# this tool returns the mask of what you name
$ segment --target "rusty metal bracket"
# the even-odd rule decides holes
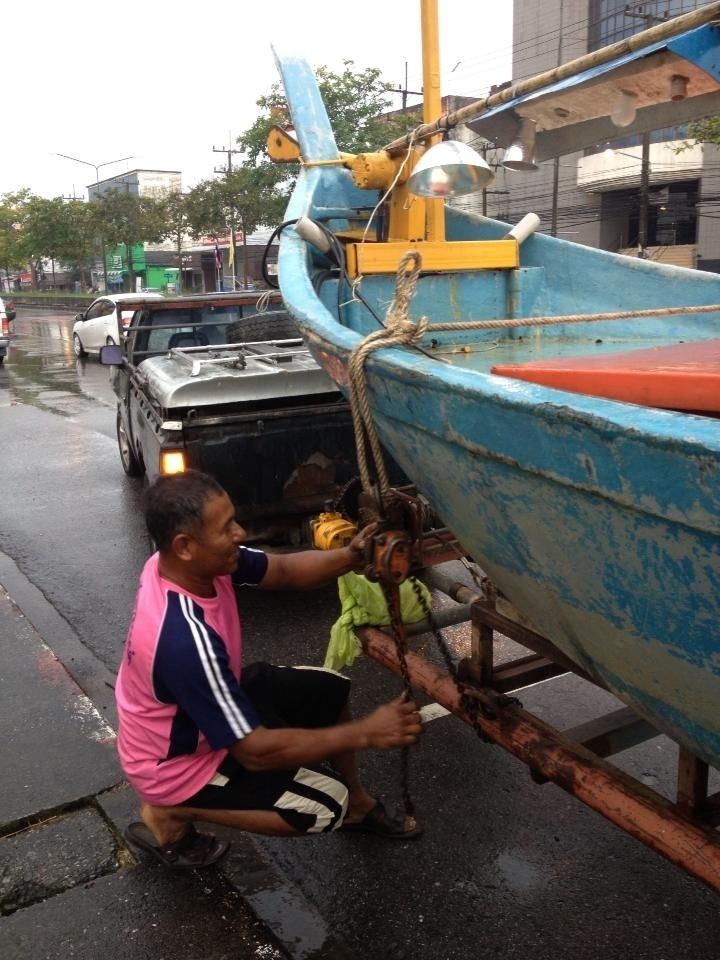
[[[551,780],[628,833],[703,882],[715,891],[720,892],[720,836],[705,823],[689,821],[681,805],[676,805],[600,757],[587,748],[516,705],[505,705],[496,690],[477,687],[473,692],[489,709],[478,714],[477,722],[488,739],[501,746],[520,759],[542,779]],[[467,723],[472,721],[461,705],[458,690],[452,679],[442,670],[411,651],[406,651],[407,669],[412,685]],[[358,632],[367,654],[395,673],[401,673],[392,638],[376,628],[364,628]],[[694,782],[698,775],[690,773],[690,781]]]

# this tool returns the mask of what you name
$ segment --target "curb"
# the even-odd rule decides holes
[[[330,932],[323,917],[298,886],[285,877],[249,834],[215,827],[214,832],[232,842],[231,850],[218,869],[285,953],[289,960],[361,960],[358,956]],[[117,716],[113,694],[114,676],[82,643],[69,624],[20,570],[12,559],[0,551],[0,588],[6,591],[12,603],[25,618],[43,643],[69,675],[70,680],[88,699],[109,726],[117,729]],[[137,799],[128,786],[121,783],[94,798],[94,805],[112,826],[120,843],[124,827],[137,815]],[[53,637],[52,645],[45,640],[49,636]]]

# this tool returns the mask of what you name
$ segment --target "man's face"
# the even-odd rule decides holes
[[[235,521],[235,509],[227,494],[223,493],[208,499],[205,503],[202,515],[202,526],[196,535],[189,535],[189,549],[192,556],[192,570],[197,575],[210,578],[234,572],[238,564],[238,548],[246,536],[246,531]]]

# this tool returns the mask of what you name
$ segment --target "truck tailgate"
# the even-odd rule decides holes
[[[335,403],[282,410],[271,410],[221,418],[188,418],[183,421],[183,438],[191,467],[213,475],[226,489],[237,507],[241,520],[282,515],[295,515],[323,507],[325,501],[333,498],[341,487],[357,473],[351,413],[347,403]]]

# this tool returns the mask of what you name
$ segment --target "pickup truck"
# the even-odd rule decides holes
[[[308,520],[336,497],[357,472],[351,415],[347,402],[312,357],[277,293],[265,294],[265,310],[258,310],[258,293],[203,294],[163,300],[139,298],[123,302],[124,311],[134,311],[121,345],[102,347],[100,361],[112,367],[111,380],[117,399],[117,439],[122,466],[127,475],[153,478],[159,474],[195,468],[213,475],[228,491],[251,540],[298,543],[308,538]]]

